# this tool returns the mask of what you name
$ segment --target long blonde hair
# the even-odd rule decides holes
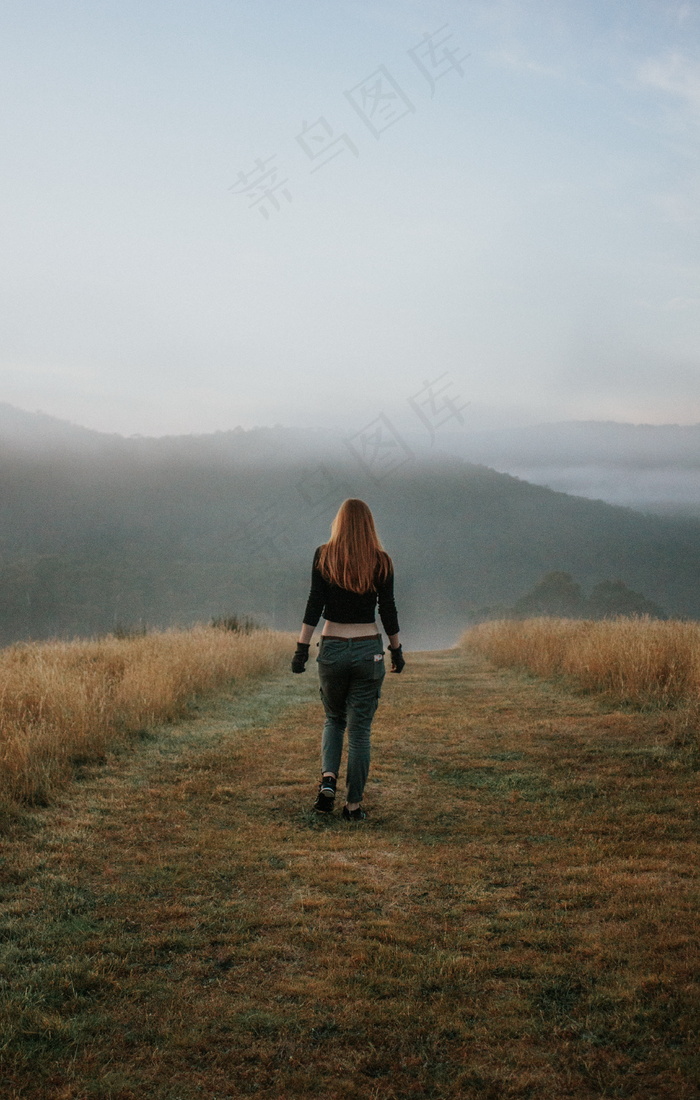
[[[370,592],[394,570],[392,560],[383,548],[377,534],[371,510],[364,501],[354,498],[348,498],[341,505],[333,521],[330,540],[321,546],[318,563],[321,574],[331,583],[359,594]]]

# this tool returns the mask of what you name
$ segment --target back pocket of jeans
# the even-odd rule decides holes
[[[384,656],[383,652],[378,654],[374,654],[369,660],[371,664],[371,678],[374,680],[381,680],[385,674]]]
[[[320,645],[318,655],[316,659],[317,663],[330,666],[336,664],[342,655],[342,651],[337,647],[328,647],[322,642]]]

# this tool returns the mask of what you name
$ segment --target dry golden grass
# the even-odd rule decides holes
[[[118,739],[159,722],[170,721],[181,715],[194,697],[222,688],[227,682],[271,672],[290,654],[290,639],[285,635],[267,630],[244,635],[204,626],[185,631],[170,631],[129,638],[110,637],[89,641],[18,644],[0,651],[0,803],[47,804],[53,793],[72,773],[76,764],[101,758],[108,747]]]
[[[563,675],[584,690],[604,693],[614,701],[639,705],[694,706],[700,699],[700,623],[653,620],[647,617],[615,619],[595,622],[543,617],[520,621],[506,620],[484,623],[467,631],[461,643],[476,648],[497,665],[521,668],[546,678]]]
[[[92,767],[51,806],[32,810],[0,844],[0,1090],[3,1100],[303,1100],[321,1095],[329,1100],[697,1100],[700,1081],[697,774],[660,733],[657,712],[634,712],[493,666],[472,649],[409,655],[404,674],[387,677],[373,729],[373,762],[366,794],[367,822],[349,826],[335,813],[319,820],[310,813],[318,771],[322,714],[315,671],[294,677],[285,670],[204,704],[186,723],[166,726]]]

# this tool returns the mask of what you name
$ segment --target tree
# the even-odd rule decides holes
[[[548,615],[575,618],[586,617],[587,603],[580,586],[568,572],[554,571],[545,575],[531,591],[517,601],[514,607],[514,612],[517,617],[524,617],[540,615]]]
[[[660,607],[642,595],[627,587],[620,579],[613,581],[603,581],[594,587],[589,598],[589,616],[597,619],[613,617],[619,615],[648,615],[654,618],[666,619],[667,615]]]

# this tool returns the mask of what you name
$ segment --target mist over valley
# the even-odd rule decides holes
[[[331,434],[276,427],[177,437],[131,438],[88,431],[51,418],[3,406],[0,410],[0,514],[2,518],[0,585],[0,636],[3,641],[100,633],[119,628],[184,625],[235,612],[280,629],[297,630],[303,613],[314,547],[327,539],[332,518],[345,496],[360,496],[372,506],[381,536],[396,564],[396,588],[402,632],[407,648],[438,648],[453,644],[471,620],[509,608],[550,571],[567,571],[588,590],[603,582],[619,580],[676,617],[700,617],[700,523],[691,519],[646,514],[536,485],[447,452],[445,435],[432,448],[404,438],[405,448],[379,454]],[[555,453],[568,460],[593,464],[612,458],[610,425],[597,435],[609,447],[585,448],[598,427],[587,425],[567,433],[544,426],[537,451],[535,433],[513,435],[506,457]],[[660,433],[667,471],[684,468],[694,477],[692,442],[696,429]],[[617,457],[641,468],[643,452],[630,446]],[[462,449],[485,454],[485,442],[464,435]],[[636,445],[642,435],[620,432]]]

